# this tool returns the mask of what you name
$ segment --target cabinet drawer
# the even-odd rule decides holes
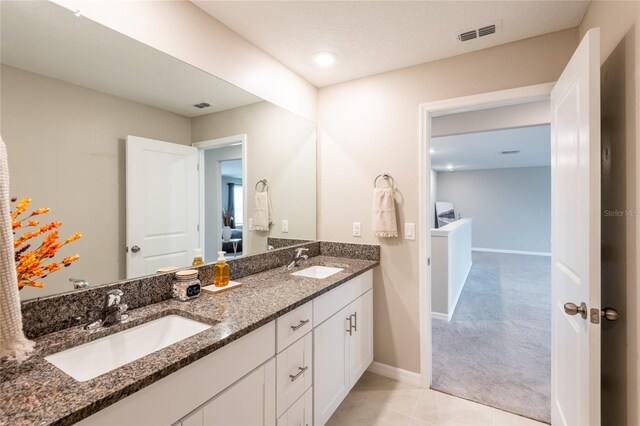
[[[360,296],[372,288],[372,281],[373,271],[370,270],[341,285],[313,300],[313,326],[315,327],[352,302]]]
[[[312,302],[309,302],[276,319],[277,335],[277,343],[276,348],[278,353],[282,351],[306,334],[312,329],[312,313],[313,307]]]
[[[302,338],[277,355],[276,359],[277,365],[277,416],[281,416],[290,406],[302,396],[307,389],[311,387],[313,374],[312,367],[313,356],[312,333],[309,333]]]
[[[312,426],[312,418],[313,388],[309,388],[302,397],[297,400],[277,421],[277,426]]]

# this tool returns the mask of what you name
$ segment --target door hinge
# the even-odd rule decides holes
[[[200,230],[200,226],[198,223],[197,228],[198,233]]]
[[[201,170],[200,169],[200,165],[198,162],[197,167],[197,171]]]
[[[430,266],[431,263],[430,258],[430,256],[427,260],[427,266]]]

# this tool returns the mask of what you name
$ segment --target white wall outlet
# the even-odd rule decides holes
[[[353,222],[353,230],[352,232],[354,237],[361,237],[361,223],[359,222]]]
[[[415,240],[415,223],[405,223],[404,226],[404,238],[407,240]]]
[[[282,227],[282,233],[288,233],[288,220],[282,220],[281,229]]]
[[[251,231],[255,230],[254,229],[254,222],[253,218],[249,218],[248,223],[248,229]]]

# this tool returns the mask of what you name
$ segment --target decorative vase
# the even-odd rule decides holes
[[[230,240],[232,232],[232,229],[228,226],[224,226],[222,230],[222,237],[223,241],[227,242]]]

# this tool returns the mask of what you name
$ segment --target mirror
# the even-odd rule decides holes
[[[316,131],[315,124],[183,62],[49,2],[1,2],[1,102],[0,131],[8,150],[12,194],[18,198],[32,198],[30,209],[49,207],[51,212],[38,218],[43,222],[61,221],[60,237],[64,239],[79,230],[83,237],[61,248],[55,259],[79,253],[81,259],[43,279],[44,288],[24,287],[20,293],[23,300],[71,291],[71,278],[86,280],[93,286],[154,273],[161,267],[186,267],[200,254],[205,262],[213,262],[219,250],[227,251],[227,257],[249,255],[316,237]]]

